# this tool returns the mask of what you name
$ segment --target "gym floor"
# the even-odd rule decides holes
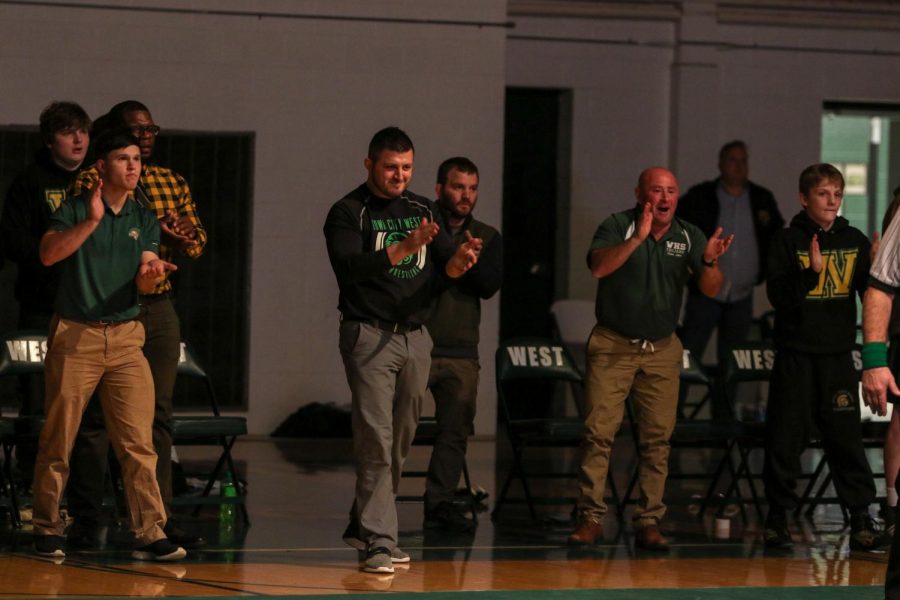
[[[811,518],[803,515],[790,523],[796,544],[793,552],[770,554],[762,547],[759,522],[752,504],[747,505],[745,521],[737,505],[724,506],[725,517],[717,521],[714,506],[699,519],[697,498],[705,484],[697,480],[672,480],[666,493],[670,511],[661,526],[674,542],[667,555],[634,549],[629,507],[620,521],[613,506],[605,521],[605,543],[586,549],[567,548],[565,541],[571,530],[573,483],[560,480],[533,487],[536,493],[561,499],[560,503],[538,507],[538,520],[533,522],[524,503],[507,503],[495,521],[485,509],[473,534],[461,534],[424,528],[421,502],[399,503],[400,545],[411,554],[412,562],[390,575],[371,575],[359,571],[357,552],[340,542],[355,485],[349,440],[284,440],[250,436],[238,442],[233,453],[249,483],[248,506],[252,526],[244,527],[237,517],[234,527],[220,519],[219,507],[205,507],[198,517],[179,515],[181,524],[204,535],[209,545],[191,553],[185,561],[171,564],[142,563],[131,560],[127,532],[113,526],[105,550],[71,553],[59,564],[33,555],[28,523],[21,531],[0,522],[0,597],[9,598],[186,597],[360,595],[382,592],[427,593],[439,599],[451,592],[467,592],[484,598],[595,597],[603,589],[603,598],[813,598],[882,598],[886,556],[850,557],[842,514],[836,505],[817,506]],[[509,465],[504,441],[476,440],[470,444],[469,463],[473,483],[491,493],[485,504],[491,508]],[[178,448],[183,465],[208,465],[217,456],[214,448]],[[634,458],[618,448],[614,455],[618,488],[624,491]],[[571,470],[576,464],[574,451],[553,451],[542,459],[549,466]],[[672,454],[672,472],[678,472],[684,462],[704,466],[710,455]],[[406,466],[415,470],[426,466],[430,448],[415,447]],[[401,494],[421,493],[422,479],[404,478]],[[520,497],[521,488],[514,482],[512,492]]]

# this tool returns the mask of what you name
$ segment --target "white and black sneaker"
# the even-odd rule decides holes
[[[66,542],[65,538],[61,536],[47,535],[35,535],[33,539],[33,545],[35,553],[40,556],[51,558],[65,558],[65,552],[64,550]]]
[[[188,553],[181,547],[174,544],[165,537],[150,544],[135,549],[132,553],[132,557],[137,560],[166,562],[182,560]]]
[[[362,570],[369,573],[386,574],[390,574],[394,573],[394,569],[391,550],[385,547],[376,547],[368,549],[363,563]]]

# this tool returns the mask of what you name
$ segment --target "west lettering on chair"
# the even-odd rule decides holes
[[[14,448],[25,440],[35,444],[44,418],[33,416],[20,416],[18,417],[0,417],[0,442],[3,452],[2,469],[0,473],[0,504],[11,507],[9,512],[13,526],[18,527],[22,525],[19,515],[19,503],[16,494],[16,484],[13,480],[12,457]],[[23,375],[39,373],[43,371],[47,344],[46,332],[37,330],[19,330],[5,333],[0,337],[0,378],[10,377],[14,378]]]
[[[561,346],[510,346],[506,348],[513,365],[517,367],[549,367],[553,366],[560,367],[564,366],[563,349]]]
[[[45,355],[47,351],[47,341],[45,336],[41,336],[42,339],[35,338],[31,339],[18,338],[5,340],[10,360],[14,362],[20,362],[43,363]]]
[[[731,350],[737,368],[743,370],[771,370],[774,363],[775,353],[775,349],[758,349],[736,348]],[[862,370],[862,364],[861,353],[859,349],[853,349],[851,353],[855,368],[861,372]]]
[[[775,353],[775,349],[747,348],[735,348],[731,350],[733,357],[735,366],[740,370],[771,370],[774,363]]]

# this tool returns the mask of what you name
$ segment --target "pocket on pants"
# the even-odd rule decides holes
[[[361,328],[361,323],[357,321],[348,321],[340,322],[339,331],[339,349],[342,354],[352,354],[356,346],[359,339]]]

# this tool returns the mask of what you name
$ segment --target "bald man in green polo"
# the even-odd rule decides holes
[[[568,540],[571,545],[590,545],[603,538],[602,518],[608,508],[603,500],[613,439],[620,426],[627,397],[632,397],[640,438],[640,498],[634,514],[636,545],[648,550],[667,551],[669,541],[661,534],[658,523],[666,511],[662,500],[668,468],[669,439],[675,424],[682,346],[675,333],[685,285],[693,277],[704,294],[713,298],[721,286],[723,277],[716,262],[732,243],[733,235],[723,239],[721,226],[708,241],[698,228],[675,217],[678,198],[678,182],[668,169],[653,167],[642,171],[635,189],[636,207],[611,215],[597,228],[586,260],[593,276],[597,279],[596,323],[588,343],[588,362],[586,378],[586,431],[580,475],[579,524]]]
[[[140,560],[173,561],[185,557],[185,550],[170,542],[163,531],[166,516],[155,474],[156,459],[151,432],[154,410],[153,380],[143,352],[144,330],[138,319],[138,292],[147,293],[167,272],[177,267],[158,258],[160,229],[155,216],[135,202],[132,193],[138,181],[141,167],[139,144],[128,129],[109,131],[95,140],[100,180],[93,190],[64,202],[51,217],[49,228],[41,240],[39,252],[43,265],[61,264],[61,281],[48,337],[48,351],[45,359],[46,421],[41,432],[34,481],[34,550],[41,556],[65,558],[65,524],[59,514],[59,503],[68,479],[70,455],[85,406],[96,388],[99,393],[111,442],[121,464],[131,526],[138,544],[131,556]]]

